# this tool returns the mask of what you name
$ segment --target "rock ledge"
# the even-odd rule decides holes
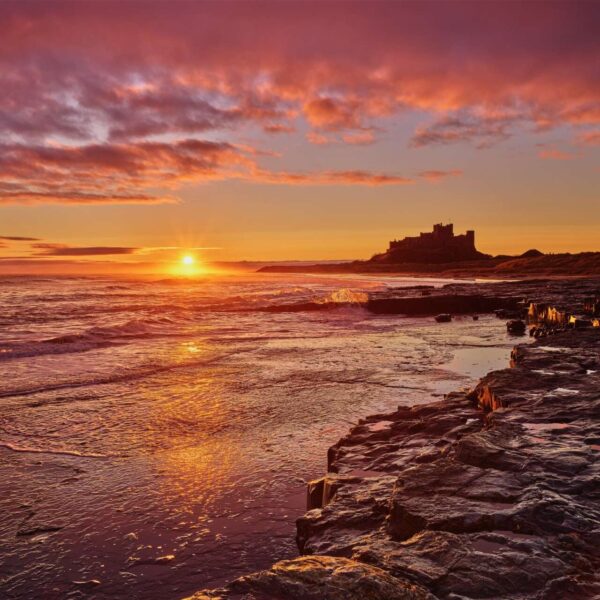
[[[328,475],[308,485],[308,512],[297,521],[297,544],[304,557],[275,564],[270,570],[240,578],[221,590],[199,592],[193,599],[356,599],[436,598],[443,599],[496,598],[506,600],[590,599],[600,597],[600,470],[598,460],[600,440],[600,330],[594,329],[567,331],[513,350],[512,367],[486,376],[470,394],[452,393],[440,402],[401,408],[392,413],[365,418],[328,451]]]

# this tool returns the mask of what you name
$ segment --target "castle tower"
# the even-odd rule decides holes
[[[453,225],[452,223],[445,225],[443,223],[439,223],[434,225],[433,229],[433,233],[435,237],[442,238],[451,238],[454,236],[453,229]]]
[[[466,237],[467,243],[469,248],[471,248],[475,251],[475,234],[474,230],[467,230],[466,233]]]

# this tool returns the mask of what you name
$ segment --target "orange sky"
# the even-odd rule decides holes
[[[594,3],[336,2],[64,2],[0,3],[0,251],[0,273],[45,269],[88,270],[90,260],[110,270],[112,262],[149,268],[176,263],[183,252],[191,251],[202,261],[366,258],[385,248],[389,239],[429,230],[434,221],[455,222],[455,230],[476,229],[478,249],[491,253],[519,253],[533,246],[547,252],[598,250],[600,154],[600,72],[598,68],[600,12]]]

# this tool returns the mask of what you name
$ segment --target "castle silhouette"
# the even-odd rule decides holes
[[[372,260],[376,260],[388,262],[442,263],[473,260],[489,257],[475,249],[475,231],[467,230],[465,234],[455,235],[453,229],[453,224],[434,224],[432,232],[423,232],[417,237],[406,237],[401,240],[394,240],[389,243],[389,247],[386,253],[374,256]]]

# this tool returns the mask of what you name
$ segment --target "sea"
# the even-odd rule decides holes
[[[370,295],[419,285],[444,286],[449,280],[374,277],[244,273],[231,273],[192,278],[60,277],[0,277],[0,597],[8,599],[178,599],[296,555],[295,520],[306,508],[306,482],[326,473],[326,451],[362,417],[440,398],[449,391],[469,388],[487,371],[508,366],[513,340],[507,336],[505,324],[491,315],[461,317],[440,325],[434,319],[372,314],[364,307]]]

